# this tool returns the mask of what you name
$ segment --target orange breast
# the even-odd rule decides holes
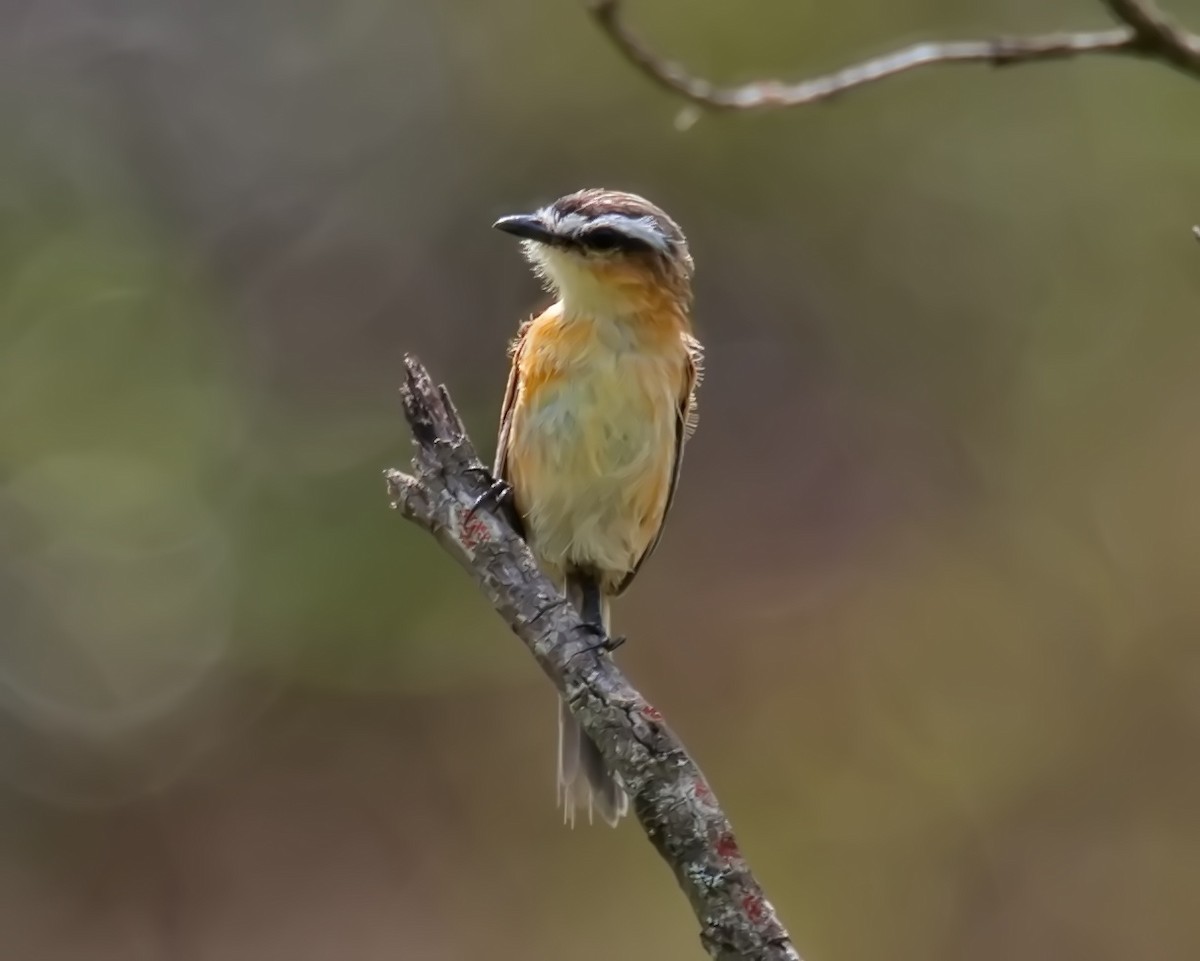
[[[564,319],[558,311],[547,311],[527,329],[519,358],[519,380],[511,414],[508,462],[509,478],[538,560],[553,573],[578,564],[596,568],[615,584],[639,561],[663,521],[675,456],[679,398],[685,385],[687,356],[682,336],[656,324],[632,325],[628,321]]]

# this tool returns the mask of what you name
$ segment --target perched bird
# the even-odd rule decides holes
[[[508,490],[525,538],[543,570],[558,583],[609,652],[616,644],[609,635],[609,601],[627,588],[659,540],[678,480],[684,445],[696,426],[696,393],[703,350],[690,331],[693,261],[681,228],[662,210],[639,195],[604,189],[585,189],[563,197],[533,213],[503,217],[493,226],[522,239],[525,256],[557,299],[548,309],[522,326],[511,348],[512,366],[503,403],[494,475]],[[628,809],[628,797],[617,775],[608,770],[597,747],[580,729],[566,705],[560,702],[558,788],[565,819],[573,824],[576,807],[585,804],[613,826]]]

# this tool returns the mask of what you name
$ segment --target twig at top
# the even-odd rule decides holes
[[[658,54],[628,28],[621,14],[621,0],[588,0],[587,8],[596,23],[622,55],[653,82],[701,108],[730,111],[792,108],[825,101],[847,91],[926,66],[972,63],[1001,67],[1097,54],[1123,55],[1158,61],[1200,79],[1200,38],[1167,19],[1149,0],[1101,0],[1122,25],[1105,30],[1055,33],[961,41],[925,41],[821,75],[791,83],[774,80],[760,80],[736,86],[719,86]]]

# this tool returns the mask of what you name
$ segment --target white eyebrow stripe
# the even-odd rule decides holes
[[[669,253],[669,243],[654,219],[648,216],[636,217],[620,213],[610,213],[595,217],[588,217],[578,213],[557,216],[551,215],[558,229],[565,234],[575,236],[585,233],[589,229],[597,227],[608,227],[664,253]]]

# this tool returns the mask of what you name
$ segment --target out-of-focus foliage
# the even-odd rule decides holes
[[[387,513],[379,470],[408,457],[395,394],[403,351],[415,351],[446,380],[487,450],[506,371],[505,342],[540,297],[510,240],[488,230],[490,220],[584,185],[625,186],[660,201],[688,230],[698,265],[698,330],[710,350],[701,419],[667,537],[616,616],[630,641],[620,657],[700,758],[804,956],[811,959],[1194,959],[1200,949],[1200,772],[1200,441],[1200,252],[1192,241],[1200,86],[1157,66],[1110,59],[1005,70],[948,69],[904,77],[801,113],[708,119],[677,133],[674,102],[627,69],[572,3],[223,0],[15,0],[0,7],[0,902],[7,957],[66,961],[697,957],[692,918],[637,828],[563,830],[553,807],[553,695],[460,571],[423,535]],[[1102,23],[1100,4],[882,2],[725,4],[630,0],[629,15],[660,48],[719,78],[818,71],[919,36],[981,35]]]

